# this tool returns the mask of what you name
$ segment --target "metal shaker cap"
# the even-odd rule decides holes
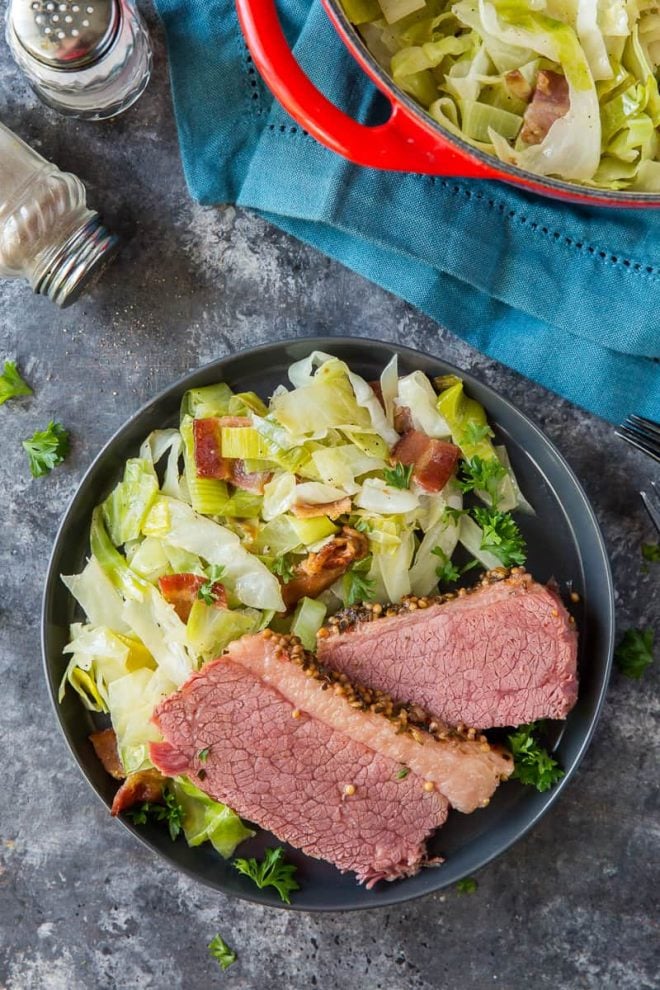
[[[54,69],[73,70],[92,64],[104,56],[116,39],[121,21],[121,12],[117,0],[33,0],[12,0],[8,15],[16,37],[26,52],[41,63]]]

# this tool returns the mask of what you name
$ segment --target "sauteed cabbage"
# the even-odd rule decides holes
[[[660,5],[657,0],[399,0],[342,0],[348,18],[357,25],[369,49],[397,85],[428,110],[429,114],[452,133],[504,161],[537,174],[610,190],[660,191],[660,97],[657,78],[660,61]]]

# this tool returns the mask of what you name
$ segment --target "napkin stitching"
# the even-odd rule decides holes
[[[583,241],[576,241],[556,230],[551,231],[549,227],[530,220],[515,209],[511,209],[504,203],[496,198],[449,181],[440,177],[417,175],[418,179],[429,180],[434,185],[439,184],[454,194],[461,194],[468,200],[474,198],[485,204],[491,209],[496,209],[502,214],[507,214],[510,219],[516,219],[520,224],[545,237],[551,236],[556,241],[563,240],[564,245],[589,254],[604,263],[616,267],[622,267],[627,274],[633,273],[655,283],[660,270],[655,266],[627,258],[621,258],[592,244],[587,244]]]

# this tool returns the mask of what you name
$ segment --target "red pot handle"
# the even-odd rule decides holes
[[[357,122],[333,105],[312,83],[299,66],[291,51],[282,29],[276,10],[276,0],[236,0],[237,12],[246,43],[257,68],[269,88],[280,103],[299,124],[322,144],[359,165],[391,170],[466,177],[482,177],[490,171],[477,160],[453,147],[434,130],[428,130],[402,107],[390,100],[392,112],[386,123],[375,126],[367,126]],[[332,12],[327,10],[336,27],[341,28]]]

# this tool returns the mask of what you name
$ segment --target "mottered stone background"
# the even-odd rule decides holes
[[[0,358],[16,358],[36,394],[0,407],[0,576],[0,768],[0,990],[196,990],[295,990],[299,988],[387,990],[651,990],[658,987],[657,892],[657,691],[660,660],[640,684],[614,674],[603,716],[590,751],[562,800],[528,836],[478,875],[478,892],[470,897],[452,890],[396,908],[348,915],[294,915],[227,899],[173,872],[114,822],[83,780],[60,736],[42,677],[38,628],[43,577],[58,521],[94,453],[136,408],[187,370],[240,348],[284,337],[331,333],[377,336],[430,351],[480,376],[540,423],[577,471],[603,525],[615,574],[619,625],[659,625],[658,566],[648,575],[641,574],[639,544],[654,537],[636,492],[653,473],[651,462],[620,444],[606,425],[479,354],[405,304],[255,218],[232,207],[201,209],[186,194],[178,157],[160,32],[151,17],[156,45],[155,79],[137,106],[114,123],[86,125],[58,117],[36,101],[0,43],[0,118],[48,157],[85,180],[90,200],[126,241],[120,259],[88,297],[63,313],[16,282],[0,282]],[[20,442],[54,416],[72,430],[73,452],[65,464],[45,479],[31,480]],[[224,974],[207,954],[206,944],[217,930],[238,953],[240,960]]]

